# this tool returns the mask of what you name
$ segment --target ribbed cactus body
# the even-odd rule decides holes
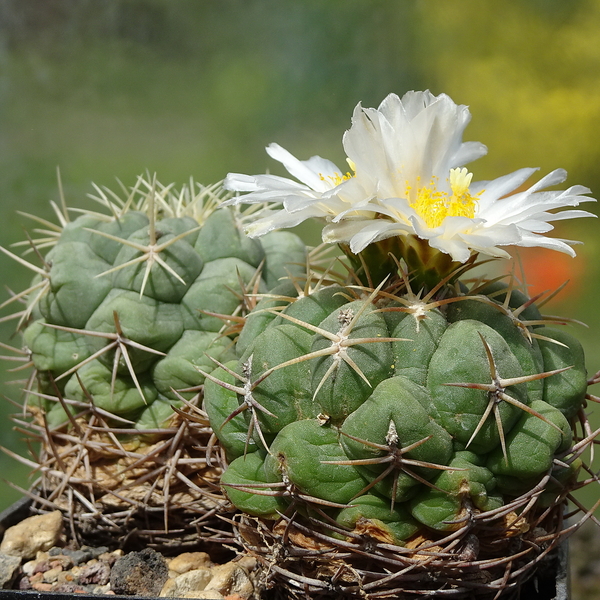
[[[24,341],[41,381],[40,391],[53,397],[43,402],[51,427],[66,420],[64,406],[56,401],[56,391],[62,391],[66,398],[82,403],[91,402],[110,413],[129,419],[138,427],[156,429],[172,413],[167,410],[150,411],[153,403],[182,405],[182,398],[190,399],[194,393],[177,391],[200,386],[205,378],[196,367],[210,371],[216,366],[210,357],[225,362],[235,357],[232,339],[220,333],[226,323],[220,315],[239,314],[245,292],[266,293],[278,278],[301,269],[306,255],[303,244],[292,233],[265,249],[260,241],[250,240],[241,232],[232,209],[216,209],[202,224],[188,216],[158,218],[152,225],[144,212],[131,211],[118,218],[105,220],[84,215],[67,224],[46,258],[48,288],[32,309],[33,321],[24,329]],[[284,263],[280,260],[283,253],[289,259]],[[72,409],[75,414],[81,411],[80,406]]]
[[[572,419],[584,403],[587,381],[581,345],[565,331],[544,326],[538,311],[519,291],[495,284],[471,292],[458,286],[441,290],[442,302],[422,302],[411,293],[379,293],[338,286],[325,287],[291,302],[269,297],[261,301],[247,319],[237,347],[238,359],[212,374],[205,382],[205,405],[215,431],[231,462],[222,479],[223,489],[239,510],[271,520],[298,510],[322,521],[324,531],[329,519],[350,530],[369,529],[376,538],[402,542],[420,530],[450,531],[459,528],[467,514],[495,510],[562,468],[554,461],[572,446]]]
[[[110,545],[132,537],[132,531],[147,541],[164,531],[158,545],[187,541],[196,545],[199,537],[211,536],[193,518],[231,506],[218,490],[222,459],[202,404],[203,375],[237,358],[235,340],[246,312],[285,277],[288,283],[306,272],[307,249],[294,233],[274,233],[261,240],[250,240],[243,232],[244,213],[238,209],[219,206],[224,197],[221,187],[184,186],[180,191],[141,178],[123,201],[116,194],[96,188],[107,214],[86,211],[71,221],[68,209],[58,210],[58,226],[32,216],[46,228],[35,230],[27,246],[35,251],[29,263],[7,250],[1,249],[36,272],[31,287],[4,304],[24,301],[24,309],[15,313],[24,347],[14,349],[34,372],[25,385],[24,409],[18,419],[41,445],[34,460],[20,459],[32,466],[40,465],[40,479],[33,483],[42,510],[61,509],[70,515],[78,535],[87,535],[90,509],[100,516],[99,541]]]

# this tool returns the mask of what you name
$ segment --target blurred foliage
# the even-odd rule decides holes
[[[33,224],[15,213],[20,210],[52,218],[48,199],[57,198],[56,165],[60,166],[68,204],[89,208],[90,181],[116,188],[115,177],[131,186],[140,172],[156,172],[162,182],[184,183],[191,176],[205,185],[224,177],[228,171],[254,173],[280,169],[264,154],[264,146],[274,140],[302,159],[317,153],[342,164],[341,138],[356,102],[375,107],[388,93],[427,88],[469,105],[474,117],[465,137],[487,143],[490,154],[473,165],[476,179],[493,178],[524,166],[540,166],[542,175],[559,166],[569,170],[569,182],[600,190],[600,145],[597,141],[600,117],[600,0],[507,0],[491,3],[474,0],[302,0],[43,0],[3,0],[0,4],[0,169],[1,195],[0,244],[6,247],[24,236],[22,229]],[[584,341],[591,371],[600,368],[600,351],[595,343],[600,327],[596,298],[600,292],[600,249],[595,221],[564,223],[556,235],[585,241],[572,268],[548,252],[523,261],[536,276],[542,264],[550,274],[562,273],[576,281],[551,304],[553,312],[584,320],[591,328],[573,330]],[[31,275],[0,255],[3,283],[12,290],[24,289]],[[8,402],[0,403],[1,445],[22,451],[24,447],[4,416],[14,411]],[[4,478],[26,485],[27,469],[0,455],[0,467]],[[0,340],[18,345],[10,321],[0,324]],[[20,494],[2,491],[0,509]],[[5,396],[18,398],[18,388],[2,385]],[[317,242],[317,229],[303,229],[308,241]]]
[[[468,134],[489,144],[490,155],[482,178],[495,177],[500,172],[512,171],[523,166],[540,166],[543,172],[559,167],[567,168],[572,179],[590,184],[598,181],[597,167],[600,149],[594,124],[600,122],[600,3],[595,0],[528,2],[511,0],[494,4],[493,8],[476,0],[443,3],[427,0],[420,4],[419,20],[423,25],[422,36],[432,41],[421,63],[430,78],[456,101],[471,105],[475,118]]]

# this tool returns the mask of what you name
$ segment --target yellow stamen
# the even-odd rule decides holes
[[[478,199],[470,194],[469,187],[472,177],[466,168],[458,168],[450,170],[449,182],[452,194],[437,190],[435,178],[430,182],[429,186],[417,187],[416,197],[410,204],[423,219],[429,228],[434,228],[440,226],[447,216],[462,216],[470,218],[474,218]],[[407,184],[407,194],[411,189]]]
[[[332,175],[326,176],[320,173],[319,178],[323,181],[330,181],[334,187],[341,184],[342,182],[352,178],[353,177],[352,173],[347,172],[344,176],[337,172]]]
[[[326,176],[319,172],[319,176],[322,181],[330,181],[334,187],[339,185],[345,181],[351,179],[355,174],[348,172],[344,175],[336,172],[332,175]],[[356,172],[355,163],[348,158],[347,157],[347,162],[354,173]]]

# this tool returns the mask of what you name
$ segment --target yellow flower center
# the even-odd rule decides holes
[[[447,216],[462,216],[470,218],[474,218],[478,199],[470,194],[469,187],[472,177],[466,168],[450,169],[449,182],[452,194],[437,190],[435,178],[433,178],[429,186],[419,187],[416,192],[416,197],[410,204],[423,219],[429,228],[439,227]],[[411,188],[407,185],[407,194]]]
[[[331,182],[332,186],[334,187],[341,184],[342,182],[347,180],[353,177],[349,172],[344,175],[336,172],[332,175],[326,176],[322,174],[319,174],[320,179],[323,181],[327,181]]]
[[[328,181],[332,183],[334,187],[341,184],[341,183],[354,177],[354,174],[348,172],[344,175],[336,172],[332,175],[326,176],[319,172],[319,176],[322,181]],[[347,161],[349,165],[354,172],[356,171],[354,162],[347,158]]]

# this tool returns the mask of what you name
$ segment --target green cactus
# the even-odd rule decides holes
[[[240,228],[244,215],[238,210],[218,206],[227,196],[219,187],[187,186],[178,192],[142,177],[124,200],[100,188],[96,197],[108,214],[87,211],[71,221],[69,209],[57,209],[60,226],[36,219],[45,227],[44,237],[33,240],[29,246],[41,262],[40,268],[7,250],[2,250],[37,273],[31,287],[5,303],[25,299],[25,308],[12,315],[23,334],[24,348],[16,349],[35,370],[26,388],[25,406],[32,418],[29,426],[43,439],[40,460],[46,468],[41,483],[45,490],[59,489],[51,498],[56,502],[65,489],[61,477],[92,502],[115,504],[141,501],[141,509],[177,504],[176,493],[205,503],[203,476],[209,480],[220,474],[201,457],[212,433],[201,407],[203,374],[236,357],[234,343],[239,321],[255,302],[252,295],[267,293],[283,277],[301,275],[306,259],[306,248],[294,234],[274,234],[263,242],[247,238]],[[105,476],[96,478],[94,459],[101,459]],[[160,486],[143,481],[154,471],[161,481]],[[178,431],[180,447],[165,442]],[[176,461],[187,458],[189,467]]]
[[[582,346],[562,328],[567,320],[541,315],[540,308],[552,296],[529,298],[513,276],[471,279],[479,255],[508,259],[504,246],[539,246],[573,254],[570,241],[546,237],[552,220],[591,216],[584,210],[551,211],[592,200],[581,185],[561,191],[540,191],[565,179],[561,169],[521,191],[530,168],[483,183],[462,166],[485,152],[484,145],[460,141],[470,114],[447,97],[412,91],[403,100],[391,94],[377,110],[357,107],[344,141],[350,173],[317,156],[301,162],[275,143],[267,149],[299,182],[277,176],[229,174],[224,186],[243,195],[232,197],[218,186],[175,190],[142,178],[124,197],[96,187],[105,214],[86,210],[72,222],[65,206],[55,207],[59,226],[37,218],[41,236],[24,244],[36,256],[31,263],[7,250],[1,250],[35,272],[32,285],[3,304],[23,303],[22,309],[2,320],[15,319],[24,341],[20,359],[35,372],[25,384],[25,425],[42,447],[37,461],[22,460],[40,470],[38,506],[69,511],[79,536],[95,518],[111,542],[127,540],[134,532],[155,542],[159,530],[196,544],[198,535],[221,541],[219,526],[224,522],[265,569],[256,577],[259,587],[281,582],[281,598],[422,597],[489,598],[515,592],[564,535],[563,517],[568,500],[583,509],[571,492],[599,479],[581,458],[597,439],[585,415],[588,385],[600,382],[600,372],[588,380]],[[309,253],[297,236],[276,229],[295,226],[311,217],[324,218],[323,241],[337,244],[343,256],[326,265],[320,249]],[[225,509],[236,513],[204,529],[198,526]]]
[[[236,346],[237,361],[219,362],[220,370],[205,372],[205,408],[229,464],[220,481],[225,493],[242,514],[236,520],[240,540],[265,566],[264,580],[295,598],[450,597],[463,599],[528,597],[521,585],[573,529],[564,527],[563,514],[569,501],[590,518],[572,492],[599,479],[582,458],[597,438],[585,414],[588,384],[600,381],[598,374],[588,382],[581,345],[562,328],[568,321],[542,315],[539,310],[555,293],[528,298],[525,272],[520,283],[507,267],[485,271],[490,260],[511,258],[507,247],[540,247],[575,255],[572,241],[548,236],[555,220],[594,216],[575,207],[591,200],[588,189],[577,184],[563,191],[545,189],[565,180],[566,173],[559,168],[527,188],[525,181],[535,170],[525,168],[489,181],[479,181],[466,165],[487,152],[482,143],[461,141],[470,116],[467,107],[426,91],[387,96],[377,109],[357,105],[342,142],[349,171],[318,155],[302,161],[274,142],[266,150],[292,177],[229,173],[224,186],[240,194],[226,204],[258,206],[245,231],[255,239],[318,217],[324,244],[337,244],[344,276],[333,275],[339,267],[312,269],[304,286],[289,281],[262,299],[247,316]]]
[[[574,420],[585,402],[587,379],[581,346],[569,333],[552,329],[530,301],[512,285],[479,285],[470,289],[457,282],[445,282],[424,298],[416,297],[406,277],[372,288],[323,285],[308,295],[284,301],[265,298],[247,318],[246,325],[252,332],[249,341],[237,346],[238,359],[211,373],[206,371],[205,404],[213,427],[231,463],[222,478],[223,489],[240,511],[271,521],[300,512],[327,531],[330,521],[351,532],[369,526],[399,545],[416,534],[459,530],[467,516],[502,509],[544,478],[564,469],[572,443]],[[555,485],[555,497],[563,492]]]

